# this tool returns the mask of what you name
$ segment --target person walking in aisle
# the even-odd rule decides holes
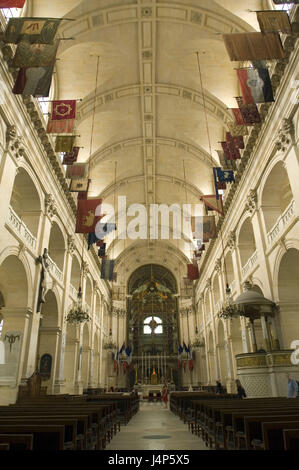
[[[167,408],[168,396],[168,392],[166,383],[165,382],[162,390],[162,400],[164,404],[164,408]]]

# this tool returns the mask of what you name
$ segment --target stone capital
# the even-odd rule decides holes
[[[281,152],[285,152],[292,143],[295,135],[295,130],[294,125],[292,119],[288,118],[283,118],[280,128],[279,128],[277,137],[275,143],[277,150]]]
[[[245,209],[251,213],[252,214],[254,213],[257,207],[257,194],[256,190],[252,189],[251,189],[248,194],[247,197],[247,201],[245,207]]]
[[[53,194],[47,194],[45,198],[45,213],[51,220],[57,213],[57,211],[55,201],[53,196],[51,195]]]

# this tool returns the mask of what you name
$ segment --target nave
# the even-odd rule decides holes
[[[120,431],[107,446],[105,450],[166,450],[208,450],[201,438],[191,434],[188,430],[188,426],[169,410],[169,405],[166,410],[163,404],[158,402],[141,402],[139,410],[130,421],[126,427],[122,427]]]

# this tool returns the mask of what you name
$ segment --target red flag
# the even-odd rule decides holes
[[[123,363],[123,372],[125,375],[127,367],[127,363],[125,360]]]
[[[61,100],[57,101],[52,101],[52,109],[51,116],[48,123],[47,129],[47,133],[72,133],[76,116],[76,100]]]
[[[24,5],[26,0],[0,0],[0,7],[1,9],[8,8],[23,8]]]
[[[118,369],[118,364],[117,360],[114,360],[114,371],[117,371]]]
[[[183,367],[185,372],[186,366],[186,360],[183,361]]]
[[[240,126],[244,126],[246,125],[244,121],[243,117],[239,108],[232,108],[232,111],[234,115],[236,123],[236,125]]]
[[[99,214],[100,212],[100,207],[102,203],[102,199],[93,199],[87,200],[78,199],[77,215],[76,228],[76,233],[95,233],[95,229],[97,222],[104,216],[102,215],[96,215],[96,211]]]
[[[257,107],[255,103],[244,104],[243,99],[242,97],[236,97],[237,102],[244,121],[245,125],[252,125],[256,123],[260,123],[261,121],[260,115]]]
[[[178,358],[178,360],[177,365],[179,370],[181,367],[181,362]]]
[[[206,195],[200,197],[200,200],[202,200],[206,206],[207,210],[210,211],[208,210],[216,211],[222,215],[224,215],[224,211],[222,197],[223,196],[219,195],[219,199],[217,199],[216,195]]]
[[[193,359],[189,359],[189,370],[192,371],[194,367]]]
[[[187,264],[187,276],[189,280],[195,280],[199,278],[199,272],[198,267],[193,264]]]

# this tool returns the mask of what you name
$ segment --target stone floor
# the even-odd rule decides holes
[[[179,418],[167,409],[164,409],[162,403],[155,403],[141,402],[139,411],[131,420],[127,426],[123,426],[107,447],[107,450],[202,450],[208,450],[202,440],[188,431],[188,426],[182,422]]]

